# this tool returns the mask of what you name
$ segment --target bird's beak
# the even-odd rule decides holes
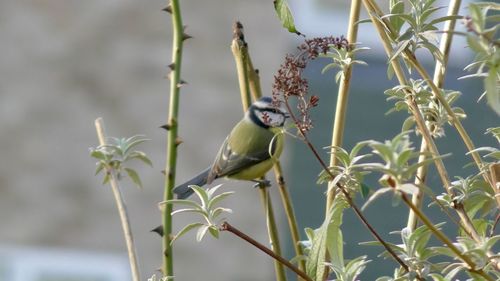
[[[285,119],[290,118],[290,114],[286,112],[284,114]]]

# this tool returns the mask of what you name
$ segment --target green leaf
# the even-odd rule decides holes
[[[347,202],[340,196],[336,196],[333,204],[331,217],[328,228],[327,237],[327,247],[330,258],[331,264],[339,268],[344,268],[343,245],[343,241],[344,243],[342,232],[340,228],[342,224],[343,218],[343,210],[348,207]]]
[[[394,53],[389,60],[389,62],[390,62],[398,57],[401,53],[405,51],[408,46],[411,42],[410,40],[404,40],[406,41],[402,41],[402,42],[398,48]]]
[[[435,19],[429,22],[426,26],[431,26],[441,22],[447,21],[460,19],[464,17],[456,15],[455,15],[449,15],[451,16],[446,16]]]
[[[496,85],[500,82],[496,79],[499,75],[500,69],[498,71],[495,67],[491,67],[488,72],[488,76],[484,79],[484,86],[486,93],[487,101],[491,108],[499,115],[500,115],[500,93],[499,89]],[[495,66],[498,67],[500,66]]]
[[[363,199],[365,199],[369,196],[371,189],[369,186],[363,183],[361,183],[361,195]]]
[[[288,1],[286,0],[274,0],[274,7],[277,14],[284,27],[290,32],[298,35],[302,35],[301,34],[296,28],[294,24],[294,20],[288,5]]]
[[[206,190],[200,187],[195,185],[188,186],[193,189],[193,190],[200,199],[202,204],[202,208],[206,208],[209,202],[209,197]]]
[[[175,204],[188,206],[202,209],[201,208],[201,207],[194,201],[186,199],[173,199],[169,200],[163,201],[159,203],[160,205],[167,204],[171,204],[175,205]]]
[[[325,271],[325,264],[326,253],[327,227],[325,223],[317,230],[314,236],[312,243],[311,249],[306,263],[306,274],[314,280],[322,281],[323,276]]]
[[[232,213],[232,210],[228,208],[225,208],[219,207],[215,209],[212,212],[212,219],[216,219],[222,212],[231,213]]]
[[[101,160],[106,161],[107,159],[106,154],[101,150],[92,150],[90,154],[91,157]]]
[[[197,213],[203,216],[204,216],[208,215],[202,210],[198,208],[185,208],[183,209],[179,209],[171,212],[171,214],[172,216],[176,214],[183,213]]]
[[[404,2],[400,0],[391,0],[390,3],[390,13],[393,14],[400,14],[404,13]],[[400,17],[390,17],[390,22],[392,26],[396,33],[400,33],[399,32],[404,22]]]
[[[106,172],[105,176],[104,176],[102,184],[103,184],[103,185],[108,183],[110,181],[111,177],[110,173]]]
[[[235,193],[231,191],[229,192],[225,192],[217,195],[212,198],[209,202],[207,208],[210,209],[211,209],[222,200],[231,195]]]
[[[101,162],[98,164],[97,163],[96,172],[95,170],[95,175],[99,174],[104,168],[105,165]]]
[[[210,227],[209,225],[204,225],[200,227],[197,232],[196,238],[197,242],[200,242],[203,238],[205,235],[207,231]]]
[[[475,30],[480,33],[484,31],[483,30],[485,24],[485,20],[484,15],[479,6],[474,4],[470,4],[469,6],[469,10],[472,20],[473,25]]]
[[[213,237],[218,239],[219,237],[219,231],[216,226],[210,226],[208,229],[210,233]]]
[[[124,145],[123,154],[125,155],[134,147],[144,142],[148,141],[150,140],[143,137],[145,136],[141,135],[137,135],[132,137],[124,141]]]
[[[142,188],[142,183],[138,174],[136,171],[130,168],[126,168],[123,170],[125,170],[130,178],[133,182],[134,184],[140,188]]]
[[[384,187],[386,188],[381,188],[374,192],[361,208],[363,210],[369,205],[376,199],[380,196],[388,192],[394,191],[392,187]]]
[[[153,166],[152,162],[151,161],[144,152],[139,151],[135,151],[131,153],[130,152],[129,158],[132,159],[138,159],[140,160],[151,167]]]
[[[180,231],[174,236],[170,243],[173,244],[174,241],[182,236],[191,230],[197,227],[203,226],[205,224],[197,222],[199,223],[192,223],[187,225]]]

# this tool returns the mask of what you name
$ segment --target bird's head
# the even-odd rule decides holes
[[[271,97],[263,97],[253,103],[249,108],[246,114],[246,118],[248,118],[253,122],[259,126],[264,128],[277,127],[283,127],[286,120],[289,116],[286,110],[283,106],[279,107],[274,105]]]

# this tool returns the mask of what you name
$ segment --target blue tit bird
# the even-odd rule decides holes
[[[189,197],[193,192],[191,185],[203,186],[211,183],[216,179],[224,177],[232,179],[253,181],[260,182],[256,179],[265,175],[277,160],[282,152],[284,144],[283,136],[281,132],[288,115],[283,107],[278,107],[274,106],[270,97],[263,97],[256,101],[249,107],[242,120],[235,125],[223,143],[212,165],[190,180],[174,188],[173,192],[177,194],[177,198],[182,199]]]

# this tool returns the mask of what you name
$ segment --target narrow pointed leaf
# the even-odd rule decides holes
[[[188,232],[193,229],[205,225],[202,223],[192,223],[187,225],[183,228],[183,229],[176,234],[171,241],[171,244],[176,240]]]
[[[298,35],[302,34],[297,30],[295,26],[293,17],[289,8],[287,0],[275,0],[274,3],[274,7],[277,14],[284,27],[290,32]]]
[[[125,170],[128,175],[135,185],[139,187],[140,188],[142,188],[142,183],[138,174],[136,171],[130,168],[125,168]]]

